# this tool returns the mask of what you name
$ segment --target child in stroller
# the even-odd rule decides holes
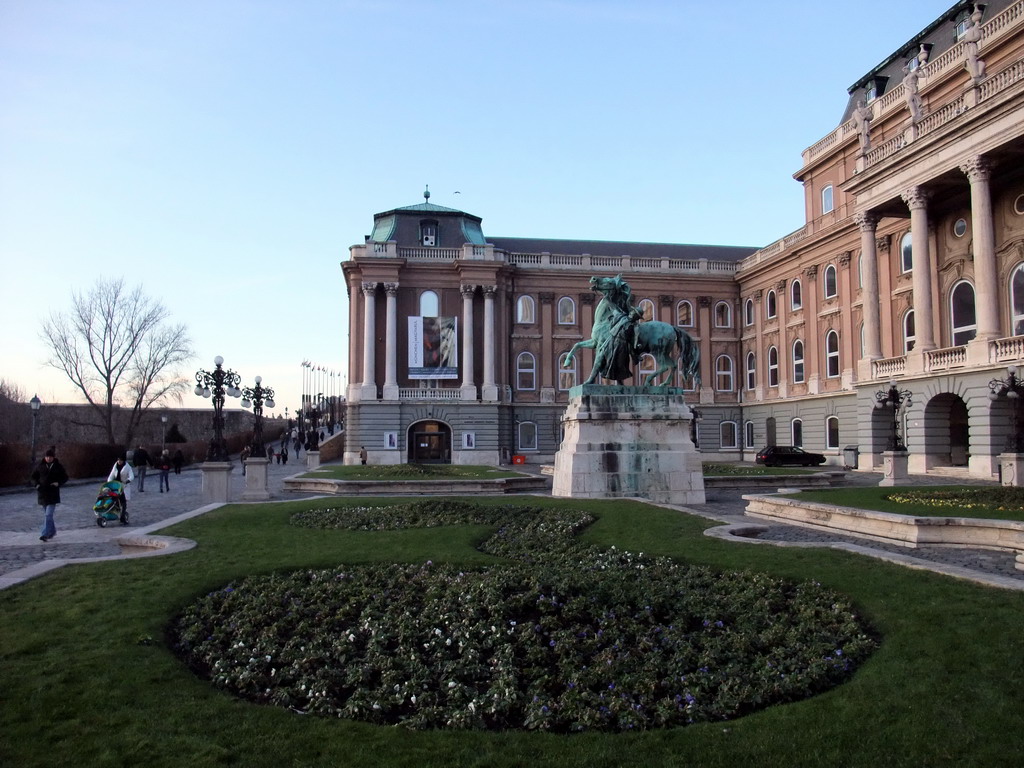
[[[122,525],[129,525],[129,518],[124,495],[124,485],[116,481],[108,481],[101,486],[98,496],[93,508],[98,526],[104,527],[108,521],[120,520]]]

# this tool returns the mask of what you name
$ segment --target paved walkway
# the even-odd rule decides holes
[[[73,481],[62,489],[62,503],[56,513],[57,536],[46,544],[38,539],[43,517],[33,489],[0,493],[0,588],[25,580],[63,562],[138,554],[124,550],[116,541],[127,534],[147,536],[182,518],[215,509],[218,505],[203,506],[201,495],[201,472],[191,467],[178,475],[170,474],[171,492],[159,493],[159,476],[153,473],[147,475],[144,494],[135,489],[129,506],[131,526],[110,523],[106,528],[97,527],[92,507],[102,480]],[[739,545],[825,546],[852,551],[912,567],[931,570],[994,586],[1024,590],[1024,573],[1014,568],[1014,553],[950,547],[921,547],[914,549],[750,518],[743,514],[746,504],[741,497],[751,491],[709,488],[706,505],[678,508],[731,525],[756,528],[754,537],[740,538],[724,528],[712,534],[735,541]],[[305,452],[299,462],[269,465],[268,482],[272,500],[309,498],[313,495],[282,490],[284,478],[306,471]],[[851,485],[876,485],[881,475],[874,473],[847,473],[845,483]],[[913,485],[963,484],[976,482],[950,478],[914,476]],[[232,476],[232,499],[240,499],[245,483],[237,464]]]

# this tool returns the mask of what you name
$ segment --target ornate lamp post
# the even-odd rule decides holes
[[[319,418],[320,414],[319,405],[323,394],[317,394],[314,398],[310,400],[310,407],[307,415],[310,423],[307,432],[307,436],[310,452],[319,452]]]
[[[275,408],[273,389],[262,387],[262,376],[255,376],[255,387],[251,388],[246,387],[241,390],[242,398],[241,407],[247,409],[252,406],[255,418],[254,423],[253,437],[250,456],[266,458],[266,451],[263,438],[263,407],[264,403],[269,408]]]
[[[890,424],[890,433],[886,451],[907,451],[901,421],[902,409],[912,407],[912,393],[908,390],[900,390],[897,386],[895,381],[891,381],[888,390],[879,391],[875,393],[876,400],[873,406],[877,409],[890,407],[894,410]]]
[[[1024,453],[1024,435],[1021,430],[1021,423],[1019,415],[1021,400],[1024,395],[1024,384],[1018,379],[1016,366],[1010,365],[1007,370],[1007,379],[1001,379],[995,378],[989,382],[990,393],[989,397],[994,402],[1006,397],[1010,404],[1010,433],[1007,437],[1005,445],[1005,452],[1016,454]]]
[[[207,461],[224,462],[230,460],[223,434],[224,423],[223,408],[225,396],[239,397],[241,393],[237,386],[240,380],[240,375],[229,369],[222,368],[223,358],[219,355],[214,359],[215,369],[212,373],[201,369],[196,374],[197,385],[194,394],[208,398],[213,397],[214,415],[213,425],[214,433],[209,446]]]
[[[165,415],[161,415],[160,419],[162,426],[162,453],[166,448],[166,425],[168,421],[168,417]]]
[[[42,403],[35,394],[30,401],[30,405],[32,413],[31,450],[31,454],[30,461],[34,469],[36,461],[36,445],[37,423],[39,413]]]

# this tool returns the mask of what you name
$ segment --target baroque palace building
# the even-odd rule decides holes
[[[519,456],[532,463],[550,461],[561,439],[560,420],[571,387],[588,375],[593,358],[588,350],[567,370],[563,356],[575,342],[589,337],[597,297],[588,286],[589,276],[623,274],[645,316],[681,325],[700,343],[701,381],[677,381],[699,413],[696,441],[707,458],[750,460],[763,444],[802,445],[842,465],[846,445],[858,446],[861,469],[878,468],[891,429],[893,410],[875,408],[876,394],[894,382],[914,400],[902,415],[912,472],[943,471],[992,478],[1010,431],[1012,401],[990,399],[990,382],[1024,357],[1024,0],[1002,0],[983,5],[959,2],[849,87],[849,103],[835,130],[806,149],[796,178],[805,189],[806,226],[759,250],[737,247],[485,237],[480,217],[425,202],[375,215],[373,232],[342,264],[351,303],[345,459],[354,464],[363,445],[375,463],[429,462],[494,463]]]

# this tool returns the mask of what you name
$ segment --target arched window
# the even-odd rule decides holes
[[[791,306],[792,310],[797,310],[802,308],[802,288],[800,280],[793,280],[790,288]]]
[[[793,378],[794,383],[803,383],[805,378],[804,369],[804,345],[802,340],[797,339],[793,344],[792,350]]]
[[[754,304],[752,299],[748,298],[744,304],[744,326],[752,326],[754,323]]]
[[[1020,264],[1013,272],[1010,282],[1010,303],[1012,314],[1012,323],[1013,335],[1024,335],[1024,264]]]
[[[738,448],[738,435],[737,424],[732,421],[724,421],[720,423],[720,447],[723,449],[734,449]]]
[[[900,267],[901,273],[906,273],[912,271],[913,267],[912,233],[908,231],[901,240],[900,253]]]
[[[560,355],[558,359],[558,378],[559,390],[566,391],[577,385],[577,359],[575,355],[570,362],[569,367],[565,367],[568,351]]]
[[[523,391],[535,390],[536,374],[536,362],[534,356],[528,352],[521,352],[517,358],[517,389]]]
[[[914,348],[916,336],[915,325],[915,319],[914,310],[910,309],[904,315],[902,324],[903,330],[903,344],[904,354],[908,353]]]
[[[775,290],[769,290],[766,296],[766,315],[769,320],[777,317],[777,295]]]
[[[517,324],[532,324],[536,322],[535,305],[533,298],[527,294],[519,297],[517,304]]]
[[[421,293],[419,299],[419,314],[423,317],[437,317],[439,314],[439,300],[436,292],[428,290]]]
[[[829,416],[826,420],[826,449],[839,449],[839,419],[835,416]]]
[[[833,330],[827,333],[825,337],[826,363],[826,374],[828,378],[834,378],[840,376],[840,363],[839,340],[838,333]]]
[[[676,322],[677,326],[690,327],[694,326],[692,304],[688,301],[683,300],[678,303],[676,309]]]
[[[746,390],[753,390],[756,385],[756,358],[754,352],[749,352],[746,358]]]
[[[830,264],[824,269],[823,282],[824,296],[826,299],[836,297],[838,292],[837,283],[837,273],[834,265]]]
[[[642,377],[652,374],[657,370],[657,365],[655,359],[652,355],[645,353],[640,358],[637,370],[637,376],[638,380]]]
[[[768,387],[779,387],[779,357],[777,348],[774,345],[768,348],[767,356],[768,376]]]
[[[727,355],[720,355],[716,360],[715,368],[716,374],[716,391],[729,392],[734,390],[733,379],[733,363],[732,358]]]
[[[798,418],[792,420],[791,425],[791,444],[795,447],[803,447],[802,420]]]
[[[723,301],[715,305],[715,326],[719,328],[727,328],[732,327],[731,312],[731,308],[729,304]]]
[[[746,421],[744,425],[744,447],[748,449],[752,449],[755,447],[754,438],[755,438],[754,431],[754,423],[751,421]]]
[[[438,222],[435,220],[421,220],[419,227],[420,235],[420,243],[426,247],[434,247],[439,245],[438,234]]]
[[[828,213],[832,211],[834,206],[833,199],[833,189],[832,185],[826,185],[821,192],[821,208],[822,214]]]
[[[572,298],[567,296],[559,299],[557,307],[558,324],[563,325],[574,325],[576,322],[576,310],[575,303]]]
[[[954,286],[950,295],[950,308],[952,344],[956,346],[964,345],[976,337],[977,326],[976,317],[975,294],[973,285],[966,281],[961,281]]]
[[[535,451],[538,449],[537,438],[537,428],[534,422],[525,421],[518,424],[518,449],[521,451]]]
[[[654,302],[649,299],[643,299],[636,304],[638,308],[642,313],[642,322],[648,322],[655,319],[655,307]]]

